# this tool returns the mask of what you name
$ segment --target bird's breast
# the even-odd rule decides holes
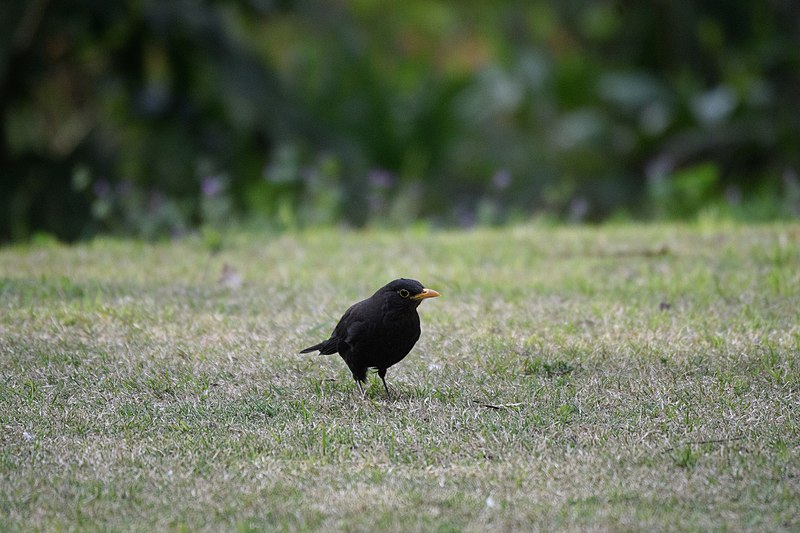
[[[403,359],[411,350],[419,338],[420,334],[420,322],[417,314],[399,313],[385,313],[371,333],[358,348],[358,357],[367,366],[381,368],[388,368]]]

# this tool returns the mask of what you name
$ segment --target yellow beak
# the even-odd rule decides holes
[[[412,300],[419,300],[436,297],[440,296],[440,293],[434,290],[426,288],[420,293],[411,297]]]

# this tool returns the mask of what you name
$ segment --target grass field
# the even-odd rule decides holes
[[[280,236],[228,235],[215,255],[198,238],[158,244],[103,239],[72,247],[45,244],[0,249],[0,530],[384,530],[395,531],[578,530],[796,530],[800,522],[800,224],[757,226],[699,224],[687,226],[564,228],[536,226],[466,232],[408,231],[341,232],[330,230]],[[386,401],[380,381],[372,375],[363,401],[339,356],[297,355],[297,350],[327,337],[345,307],[399,276],[414,277],[443,295],[420,306],[423,336],[411,354],[387,374],[395,398]]]

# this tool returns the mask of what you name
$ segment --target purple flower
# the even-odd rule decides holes
[[[590,205],[588,200],[582,196],[577,196],[572,199],[569,205],[569,217],[571,221],[576,222],[583,221],[589,213]]]
[[[149,195],[148,202],[148,208],[150,212],[155,213],[159,211],[164,207],[166,203],[166,199],[165,194],[158,190],[152,190]]]
[[[477,222],[475,211],[465,204],[460,204],[454,209],[454,213],[459,226],[463,228],[471,228],[475,226]]]
[[[498,190],[504,190],[508,188],[511,184],[512,179],[511,172],[506,169],[498,169],[492,177],[492,183],[494,187]]]
[[[217,176],[209,176],[204,178],[201,184],[201,189],[204,196],[208,198],[212,198],[218,196],[222,192],[223,188],[222,180]]]
[[[97,180],[93,185],[92,189],[96,197],[103,199],[108,197],[111,193],[112,189],[110,183],[106,180]]]
[[[385,189],[389,188],[393,185],[395,180],[393,175],[390,171],[383,169],[375,169],[370,171],[367,177],[369,183],[376,188],[381,189]]]

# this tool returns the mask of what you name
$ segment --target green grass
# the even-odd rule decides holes
[[[313,232],[277,237],[233,234],[213,256],[199,238],[160,244],[106,240],[70,247],[46,244],[0,249],[0,530],[392,530],[396,531],[575,530],[797,530],[800,526],[800,225],[744,226],[703,224],[688,226],[577,228],[525,227],[467,232]],[[387,402],[379,379],[371,376],[366,400],[362,400],[339,356],[297,355],[297,350],[325,338],[348,305],[398,276],[415,277],[444,295],[421,305],[423,336],[410,355],[387,373],[395,398]],[[241,276],[242,286],[218,282],[225,263]]]

